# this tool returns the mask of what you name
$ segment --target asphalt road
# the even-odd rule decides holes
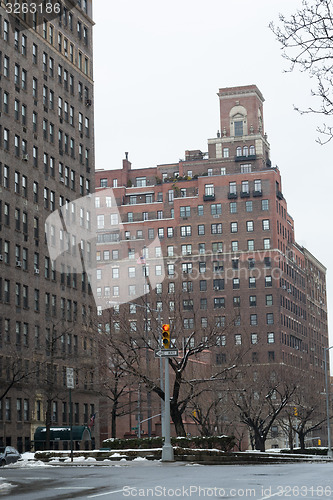
[[[213,498],[238,499],[251,498],[257,500],[266,500],[273,498],[333,499],[333,463],[308,463],[268,465],[218,466],[207,466],[179,463],[142,462],[117,463],[106,467],[93,466],[53,466],[22,468],[8,466],[0,469],[0,498],[9,497],[14,500],[78,499],[115,500],[129,498]]]

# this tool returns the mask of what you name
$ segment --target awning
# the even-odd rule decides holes
[[[50,441],[70,441],[70,427],[51,427],[50,432]],[[91,440],[91,436],[90,429],[86,426],[72,426],[72,437],[73,441],[86,441]],[[37,428],[34,434],[34,442],[46,442],[46,427],[37,427]]]

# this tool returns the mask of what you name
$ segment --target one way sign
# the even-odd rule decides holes
[[[158,349],[156,350],[155,351],[155,356],[156,358],[167,357],[174,357],[178,356],[179,352],[178,349]]]

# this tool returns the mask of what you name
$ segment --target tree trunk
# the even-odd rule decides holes
[[[299,435],[299,439],[301,452],[305,451],[305,434],[303,432],[299,432],[298,435]]]
[[[292,427],[289,427],[288,438],[289,443],[289,447],[290,451],[293,451],[294,447],[293,442],[293,431]]]
[[[261,451],[261,452],[265,452],[265,438],[259,434],[259,433],[255,431],[255,449]]]
[[[111,436],[112,438],[116,438],[116,427],[117,409],[117,403],[114,403],[112,408],[111,415]]]
[[[46,411],[45,418],[46,435],[45,438],[45,448],[46,450],[50,450],[51,444],[51,415],[52,401],[51,399],[47,399]]]
[[[179,411],[177,404],[172,404],[172,402],[170,402],[170,410],[171,418],[175,426],[176,433],[177,437],[186,437],[186,434],[183,422],[181,413]]]

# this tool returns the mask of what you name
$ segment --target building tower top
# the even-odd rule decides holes
[[[260,91],[255,84],[246,86],[220,88],[218,94],[220,101],[220,124],[222,137],[240,137],[255,134],[264,135],[263,114],[263,106],[264,98]]]

